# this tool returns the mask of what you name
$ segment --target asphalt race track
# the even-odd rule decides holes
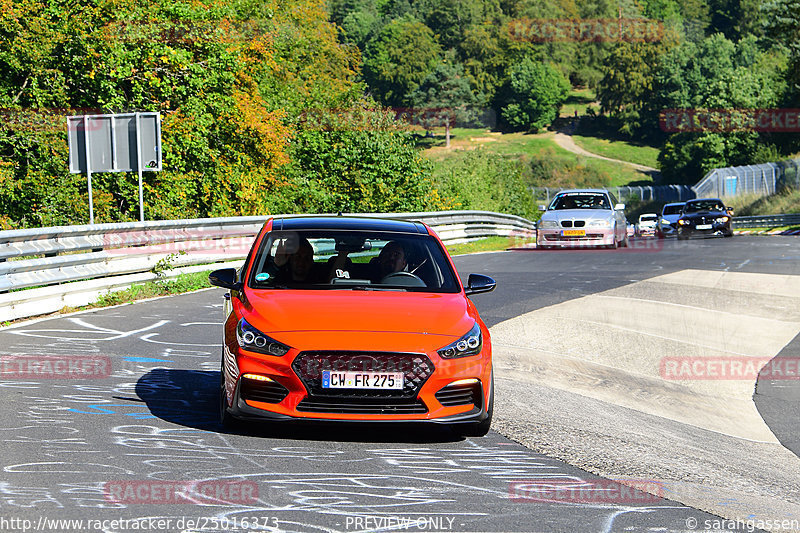
[[[607,448],[602,441],[584,442],[518,423],[520,417],[538,413],[555,417],[561,430],[599,405],[608,413],[625,412],[652,425],[653,432],[676,426],[687,439],[720,438],[738,447],[741,462],[749,462],[745,444],[779,446],[653,412],[635,405],[619,407],[608,398],[570,392],[571,383],[551,389],[557,405],[533,399],[547,386],[518,379],[510,359],[497,360],[498,400],[496,429],[484,438],[457,438],[445,428],[390,425],[253,425],[236,432],[223,431],[216,419],[223,290],[212,290],[18,325],[0,330],[1,353],[16,356],[78,356],[109,364],[108,372],[89,378],[0,380],[3,449],[0,488],[0,531],[136,531],[516,531],[751,531],[747,524],[726,522],[720,516],[726,509],[715,499],[696,507],[722,510],[716,515],[652,494],[671,495],[659,482],[680,471],[682,456],[669,457],[670,443],[663,436],[656,466],[607,456],[607,464],[597,460]],[[684,242],[662,241],[615,251],[517,251],[456,257],[459,274],[486,273],[498,279],[497,291],[474,297],[485,321],[501,335],[504,327],[520,317],[569,308],[579,298],[639,297],[657,277],[662,296],[693,298],[689,292],[669,293],[669,276],[687,272],[766,275],[780,278],[754,278],[756,283],[800,274],[800,238],[754,236]],[[798,395],[797,380],[759,381],[755,403],[764,422],[786,448],[798,453]],[[740,497],[734,514],[755,520],[770,518],[763,508]],[[800,356],[800,340],[775,337],[782,358]],[[784,483],[783,501],[800,505],[798,486]],[[786,301],[758,311],[763,320],[777,320]],[[614,473],[624,486],[588,472]],[[775,469],[793,473],[794,465],[775,464]],[[781,321],[788,336],[796,319]],[[780,518],[793,518],[790,505]],[[55,520],[84,520],[69,525]]]

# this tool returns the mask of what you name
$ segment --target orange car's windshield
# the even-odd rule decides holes
[[[302,230],[298,231],[274,231],[265,236],[253,262],[248,285],[257,289],[286,288],[316,290],[323,289],[392,290],[423,292],[460,292],[453,270],[437,240],[428,235],[423,235],[337,230]]]

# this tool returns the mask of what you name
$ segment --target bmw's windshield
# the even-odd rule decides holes
[[[304,230],[300,231],[273,231],[265,237],[254,259],[248,283],[252,289],[275,289],[286,288],[311,290],[328,289],[372,290],[394,290],[424,292],[460,292],[455,275],[438,242],[432,236],[341,230]]]
[[[705,200],[699,201],[687,202],[684,208],[683,212],[688,213],[704,211],[721,211],[725,209],[720,202],[716,200]]]
[[[599,193],[565,193],[555,197],[550,207],[551,210],[580,209],[599,209],[610,210],[611,207],[606,195]]]

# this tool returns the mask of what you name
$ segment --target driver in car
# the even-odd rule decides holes
[[[278,281],[282,283],[289,282],[305,282],[310,283],[315,281],[314,270],[314,252],[313,247],[307,239],[303,237],[297,242],[297,237],[293,236],[283,240],[278,244],[274,261],[279,270],[276,277]],[[295,249],[294,253],[288,253],[287,249]]]
[[[379,254],[377,260],[377,273],[374,280],[379,281],[390,274],[397,272],[404,271],[407,265],[406,253],[402,244],[397,241],[389,241],[383,248]]]

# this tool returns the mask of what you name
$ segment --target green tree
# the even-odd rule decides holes
[[[426,129],[437,126],[444,126],[446,131],[446,146],[450,147],[450,128],[457,123],[477,123],[480,117],[475,107],[478,100],[473,94],[468,80],[465,76],[461,65],[452,61],[441,63],[424,79],[420,85],[409,97],[415,109],[415,116],[421,116]]]
[[[440,44],[446,49],[456,48],[462,40],[467,28],[476,24],[497,22],[502,14],[499,3],[495,0],[418,0],[413,4],[418,17],[438,36]]]
[[[566,99],[570,90],[570,86],[563,74],[555,68],[547,64],[534,62],[531,58],[526,58],[512,69],[510,84],[510,97],[502,112],[503,117],[511,127],[532,131],[536,131],[551,124],[558,115],[560,107]]]
[[[390,22],[382,29],[378,37],[367,46],[364,57],[363,73],[369,87],[375,97],[384,105],[397,107],[409,104],[408,96],[431,71],[435,66],[441,54],[441,48],[435,39],[432,31],[422,23],[409,17]]]
[[[686,42],[675,48],[663,57],[655,75],[657,90],[653,100],[653,114],[663,109],[727,110],[729,115],[741,109],[747,110],[777,107],[783,99],[785,91],[786,59],[779,53],[761,50],[753,36],[734,43],[718,33],[698,43]],[[659,155],[663,177],[674,183],[693,183],[700,179],[710,168],[747,164],[759,159],[770,139],[767,134],[732,129],[734,131],[687,131],[671,134]]]
[[[354,44],[363,50],[368,41],[375,37],[380,30],[384,23],[383,17],[375,0],[333,0],[328,4],[331,21],[340,26],[343,32],[342,38],[344,42]]]
[[[36,0],[6,1],[0,13],[0,107],[7,108],[9,119],[0,126],[0,165],[3,169],[0,204],[7,225],[32,226],[86,222],[88,209],[85,177],[67,172],[66,114],[130,110],[161,111],[165,171],[145,174],[145,215],[149,219],[266,213],[284,207],[287,185],[285,174],[296,117],[310,106],[340,108],[360,98],[363,87],[355,83],[359,54],[337,42],[337,32],[319,0],[215,2],[177,5],[169,0],[121,1],[114,5]],[[124,174],[97,174],[94,180],[94,204],[97,221],[131,220],[139,213],[135,177]]]
[[[618,131],[628,137],[640,135],[645,126],[642,114],[647,103],[652,96],[655,85],[655,70],[660,56],[664,53],[666,46],[662,44],[648,43],[632,43],[622,42],[617,44],[604,61],[603,76],[597,87],[597,96],[603,112],[608,113],[619,123]],[[646,126],[653,126],[652,122]]]
[[[800,103],[800,98],[796,97],[800,94],[800,0],[770,0],[762,4],[761,11],[765,24],[765,32],[769,41],[785,49],[790,61],[790,66],[788,80],[790,82],[795,104]]]

